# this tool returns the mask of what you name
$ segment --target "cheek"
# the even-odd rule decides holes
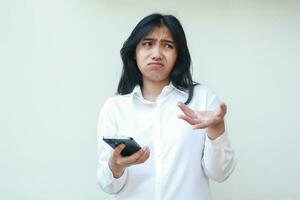
[[[136,59],[138,63],[140,63],[144,62],[144,61],[147,56],[147,52],[142,50],[138,50],[140,51],[136,52]]]
[[[177,53],[170,53],[168,56],[169,63],[171,64],[175,64],[177,57]]]
[[[141,57],[137,57],[136,60],[137,65],[140,70],[141,71],[142,71],[144,67],[143,68],[144,64],[143,59]]]
[[[140,53],[139,53],[137,54],[136,55],[136,62],[138,67],[141,73],[142,71],[142,74],[145,70],[145,62],[146,64],[145,60],[145,56]]]

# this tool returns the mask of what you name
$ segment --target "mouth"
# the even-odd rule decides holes
[[[161,69],[164,65],[160,62],[150,62],[152,63],[148,63],[148,67],[149,66],[153,69]]]

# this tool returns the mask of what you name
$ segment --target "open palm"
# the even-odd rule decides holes
[[[194,129],[202,129],[216,126],[219,124],[224,122],[224,117],[226,113],[227,109],[226,105],[222,102],[217,109],[218,110],[212,111],[195,111],[190,108],[182,102],[178,102],[178,107],[182,110],[184,114],[183,115],[179,115],[178,118],[182,119],[191,124]]]

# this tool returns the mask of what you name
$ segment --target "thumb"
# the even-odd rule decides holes
[[[227,111],[227,107],[225,103],[223,102],[221,102],[218,108],[219,109],[217,109],[215,114],[218,116],[224,117]]]
[[[122,143],[118,145],[114,150],[114,154],[117,155],[115,154],[120,155],[122,151],[126,146],[126,145]]]

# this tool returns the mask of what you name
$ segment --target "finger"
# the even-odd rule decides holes
[[[227,112],[227,105],[223,102],[222,101],[221,108],[223,111],[223,116],[225,116]]]
[[[133,164],[141,157],[144,152],[143,148],[141,149],[137,152],[129,156],[123,157],[122,157],[119,159],[119,163],[123,165],[129,165]]]
[[[195,115],[194,111],[187,106],[182,102],[178,102],[177,104],[179,108],[183,111],[185,115],[187,115],[191,117],[195,117]]]
[[[143,163],[149,158],[150,154],[150,149],[147,147],[142,155],[136,162],[136,164],[140,164]]]
[[[225,103],[223,102],[221,102],[215,114],[217,116],[219,116],[224,117],[227,111],[227,107]]]
[[[186,115],[178,115],[178,118],[185,120],[186,122],[192,125],[199,123],[200,121],[196,119],[194,119]]]
[[[125,144],[120,144],[114,149],[113,153],[113,157],[116,158],[120,157],[121,155],[122,150],[126,147]]]
[[[205,123],[199,123],[201,124],[196,124],[191,127],[194,129],[204,129],[208,127],[209,126]]]

